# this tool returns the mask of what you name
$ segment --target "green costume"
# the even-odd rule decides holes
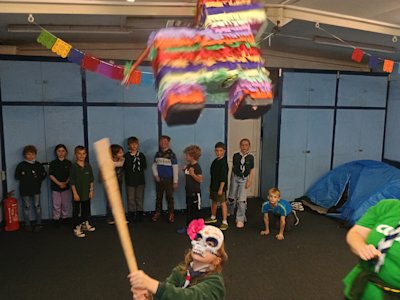
[[[185,282],[186,273],[178,266],[174,268],[172,272],[165,282],[161,282],[154,297],[154,300],[215,300],[221,300],[225,299],[225,289],[222,274],[218,272],[212,272],[194,279],[194,282],[186,288],[182,288]]]
[[[384,264],[381,268],[378,274],[374,273],[374,268],[375,264],[371,261],[362,261],[344,278],[345,290],[345,295],[348,299],[352,299],[351,292],[357,285],[353,286],[354,280],[359,280],[364,274],[373,273],[381,283],[377,285],[381,285],[395,289],[400,290],[400,235],[395,240],[385,257]],[[357,223],[357,225],[372,229],[367,238],[366,243],[376,246],[384,237],[388,235],[390,231],[398,225],[400,221],[400,200],[391,199],[381,201],[376,205],[370,208]],[[377,300],[389,298],[389,295],[384,295],[383,290],[369,280],[367,283],[361,298],[357,299],[366,300]],[[400,298],[400,294],[395,295]]]

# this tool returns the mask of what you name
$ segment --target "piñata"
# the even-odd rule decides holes
[[[196,122],[206,102],[206,97],[213,100],[215,95],[223,95],[222,100],[229,100],[229,109],[235,118],[241,119],[256,118],[268,111],[272,103],[271,83],[268,72],[264,67],[264,63],[259,46],[255,40],[254,34],[259,31],[261,26],[266,20],[266,12],[262,5],[249,0],[230,1],[218,0],[198,0],[196,19],[197,28],[165,28],[151,34],[148,41],[159,101],[158,106],[164,120],[169,125],[192,124]]]

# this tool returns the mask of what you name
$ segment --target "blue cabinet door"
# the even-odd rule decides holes
[[[43,97],[43,92],[42,88],[43,84],[42,71],[42,62],[16,61],[0,61],[0,75],[1,85],[2,101],[42,101]]]
[[[185,187],[185,176],[182,170],[186,164],[185,158],[182,151],[188,146],[194,144],[198,145],[202,150],[202,154],[199,160],[203,175],[203,181],[201,184],[202,207],[209,207],[210,203],[208,191],[210,180],[209,170],[212,162],[215,158],[214,147],[216,143],[225,139],[225,108],[205,108],[203,111],[196,124],[188,126],[181,126],[169,127],[163,122],[162,133],[171,137],[171,148],[177,155],[179,167],[179,185],[174,194],[176,209],[186,209],[185,198],[186,200],[184,185]]]
[[[341,74],[339,79],[338,92],[338,106],[349,106],[372,107],[386,107],[386,99],[388,80],[387,76],[352,75],[348,74]]]
[[[42,69],[43,87],[43,101],[60,102],[82,102],[82,81],[80,69],[78,65],[72,63],[52,62],[42,62],[41,65]]]
[[[280,139],[279,162],[278,185],[282,194],[283,199],[292,200],[303,195],[310,186],[321,176],[325,173],[330,170],[331,152],[333,125],[333,110],[329,109],[282,109]]]
[[[283,79],[283,84],[284,88],[282,94],[282,105],[295,105],[318,106],[332,106],[335,104],[336,82],[337,73],[317,73],[295,72],[284,72]]]
[[[381,161],[382,157],[382,148],[384,131],[385,111],[383,110],[343,110],[337,110],[336,123],[336,128],[333,167],[355,160],[368,159]]]

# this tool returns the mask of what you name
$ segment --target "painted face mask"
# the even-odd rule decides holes
[[[224,240],[223,232],[219,228],[212,226],[206,226],[198,232],[195,238],[191,241],[192,247],[192,252],[199,255],[204,257],[206,251],[207,251],[217,256],[218,251],[221,247]]]

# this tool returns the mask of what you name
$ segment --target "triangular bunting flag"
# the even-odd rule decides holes
[[[113,79],[118,80],[123,80],[124,76],[124,67],[119,66],[115,66],[113,70],[112,77]]]
[[[85,55],[84,53],[74,48],[72,48],[68,55],[67,60],[69,61],[80,65]]]
[[[374,56],[370,56],[368,64],[370,68],[374,69],[378,67],[379,61],[379,59],[378,58]]]
[[[390,60],[386,60],[385,58],[383,66],[383,71],[386,72],[391,73],[393,70],[394,65],[394,61]]]
[[[114,78],[112,77],[114,66],[101,60],[97,68],[96,73],[97,73],[110,78]]]
[[[37,39],[37,42],[41,44],[47,48],[47,49],[51,49],[56,41],[57,39],[57,37],[56,37],[47,31],[43,29]]]
[[[140,84],[141,80],[141,78],[142,72],[140,71],[135,70],[131,75],[129,79],[129,83],[134,84],[138,84],[136,85]]]
[[[352,54],[352,60],[356,61],[356,62],[360,63],[363,57],[364,53],[364,51],[360,49],[356,48],[355,48]]]
[[[62,57],[62,58],[66,58],[68,55],[72,47],[71,45],[58,38],[57,39],[53,46],[51,50],[55,53]]]
[[[96,58],[91,56],[85,55],[82,61],[82,64],[81,64],[83,68],[88,70],[91,71],[96,72],[97,69],[99,64],[100,64],[100,60]]]

